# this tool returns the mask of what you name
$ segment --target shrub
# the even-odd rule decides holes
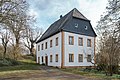
[[[119,72],[119,66],[117,65],[112,65],[102,64],[98,64],[96,68],[98,71],[104,71],[108,74],[111,72],[117,74],[116,73],[118,74]],[[111,71],[110,70],[111,68]]]
[[[0,66],[8,66],[13,64],[9,61],[5,59],[1,59],[0,62]]]
[[[12,66],[21,64],[21,63],[13,59],[5,58],[7,59],[0,59],[0,67],[5,66]]]
[[[42,63],[42,65],[45,65],[45,63]]]

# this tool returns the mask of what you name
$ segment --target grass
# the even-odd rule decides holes
[[[9,77],[10,75],[14,75],[19,76],[17,75],[22,76],[24,76],[24,74],[27,75],[29,73],[34,73],[32,72],[37,73],[37,70],[40,70],[39,67],[41,65],[37,64],[36,63],[36,62],[32,60],[28,59],[23,59],[25,60],[20,60],[21,64],[21,65],[12,66],[8,66],[0,67],[0,77]],[[34,70],[34,71],[33,72],[33,70]]]
[[[21,62],[21,65],[11,66],[7,67],[9,66],[0,67],[0,72],[4,71],[8,71],[19,70],[27,70],[38,69],[35,67],[40,66],[33,61],[29,60],[23,60],[19,62]]]
[[[116,74],[113,74],[113,76],[107,76],[103,73],[105,72],[99,72],[95,70],[96,71],[85,71],[81,68],[66,68],[61,70],[64,70],[62,71],[69,72],[82,75],[83,76],[85,76],[93,78],[100,78],[104,80],[120,80],[120,75]]]
[[[12,66],[8,66],[0,67],[0,77],[6,77],[4,78],[12,76],[15,75],[13,76],[24,77],[28,77],[30,75],[35,75],[42,74],[42,69],[40,72],[40,66],[42,65],[36,64],[36,62],[30,59],[23,59],[25,60],[20,60],[21,64],[20,65]],[[120,80],[120,75],[115,74],[112,76],[105,76],[104,72],[99,72],[94,70],[88,71],[84,71],[84,69],[78,68],[67,68],[63,69],[59,69],[65,72],[68,72],[77,74],[88,77],[95,78],[100,78],[104,80]]]

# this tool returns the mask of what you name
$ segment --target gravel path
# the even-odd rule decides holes
[[[16,73],[10,74],[6,76],[0,77],[0,80],[101,80],[99,79],[87,78],[87,77],[76,74],[71,73],[62,71],[59,69],[51,67],[44,66],[40,66],[40,70],[32,70],[24,72],[18,73]]]

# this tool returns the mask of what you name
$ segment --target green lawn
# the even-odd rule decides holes
[[[30,74],[32,75],[34,75],[32,74],[37,75],[37,73],[40,74],[42,74],[42,69],[41,71],[40,66],[42,65],[36,64],[36,62],[29,59],[25,59],[20,61],[22,63],[20,65],[14,66],[10,66],[0,67],[0,77],[8,77],[13,75],[18,76],[24,77]],[[114,74],[112,77],[108,76],[104,76],[106,75],[101,72],[93,71],[89,71],[91,72],[84,71],[80,68],[68,68],[64,69],[59,69],[65,72],[68,72],[81,75],[83,76],[95,78],[101,78],[107,80],[120,80],[120,75]]]
[[[96,78],[101,78],[107,80],[120,80],[120,75],[116,74],[115,74],[112,76],[106,76],[103,72],[99,72],[95,70],[96,71],[83,71],[83,69],[79,68],[64,68],[66,69],[61,69],[64,71],[73,73],[78,74],[89,77]]]
[[[40,71],[39,66],[41,65],[37,64],[36,63],[36,62],[29,59],[27,59],[19,61],[21,62],[21,64],[16,66],[8,66],[0,67],[0,76],[4,76],[8,75],[12,73],[12,74],[16,74],[27,73],[32,72],[32,70],[36,70],[37,72],[38,68]]]

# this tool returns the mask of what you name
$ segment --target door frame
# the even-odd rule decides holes
[[[45,56],[45,65],[48,65],[48,56]]]
[[[38,64],[40,64],[40,57],[38,57]]]

